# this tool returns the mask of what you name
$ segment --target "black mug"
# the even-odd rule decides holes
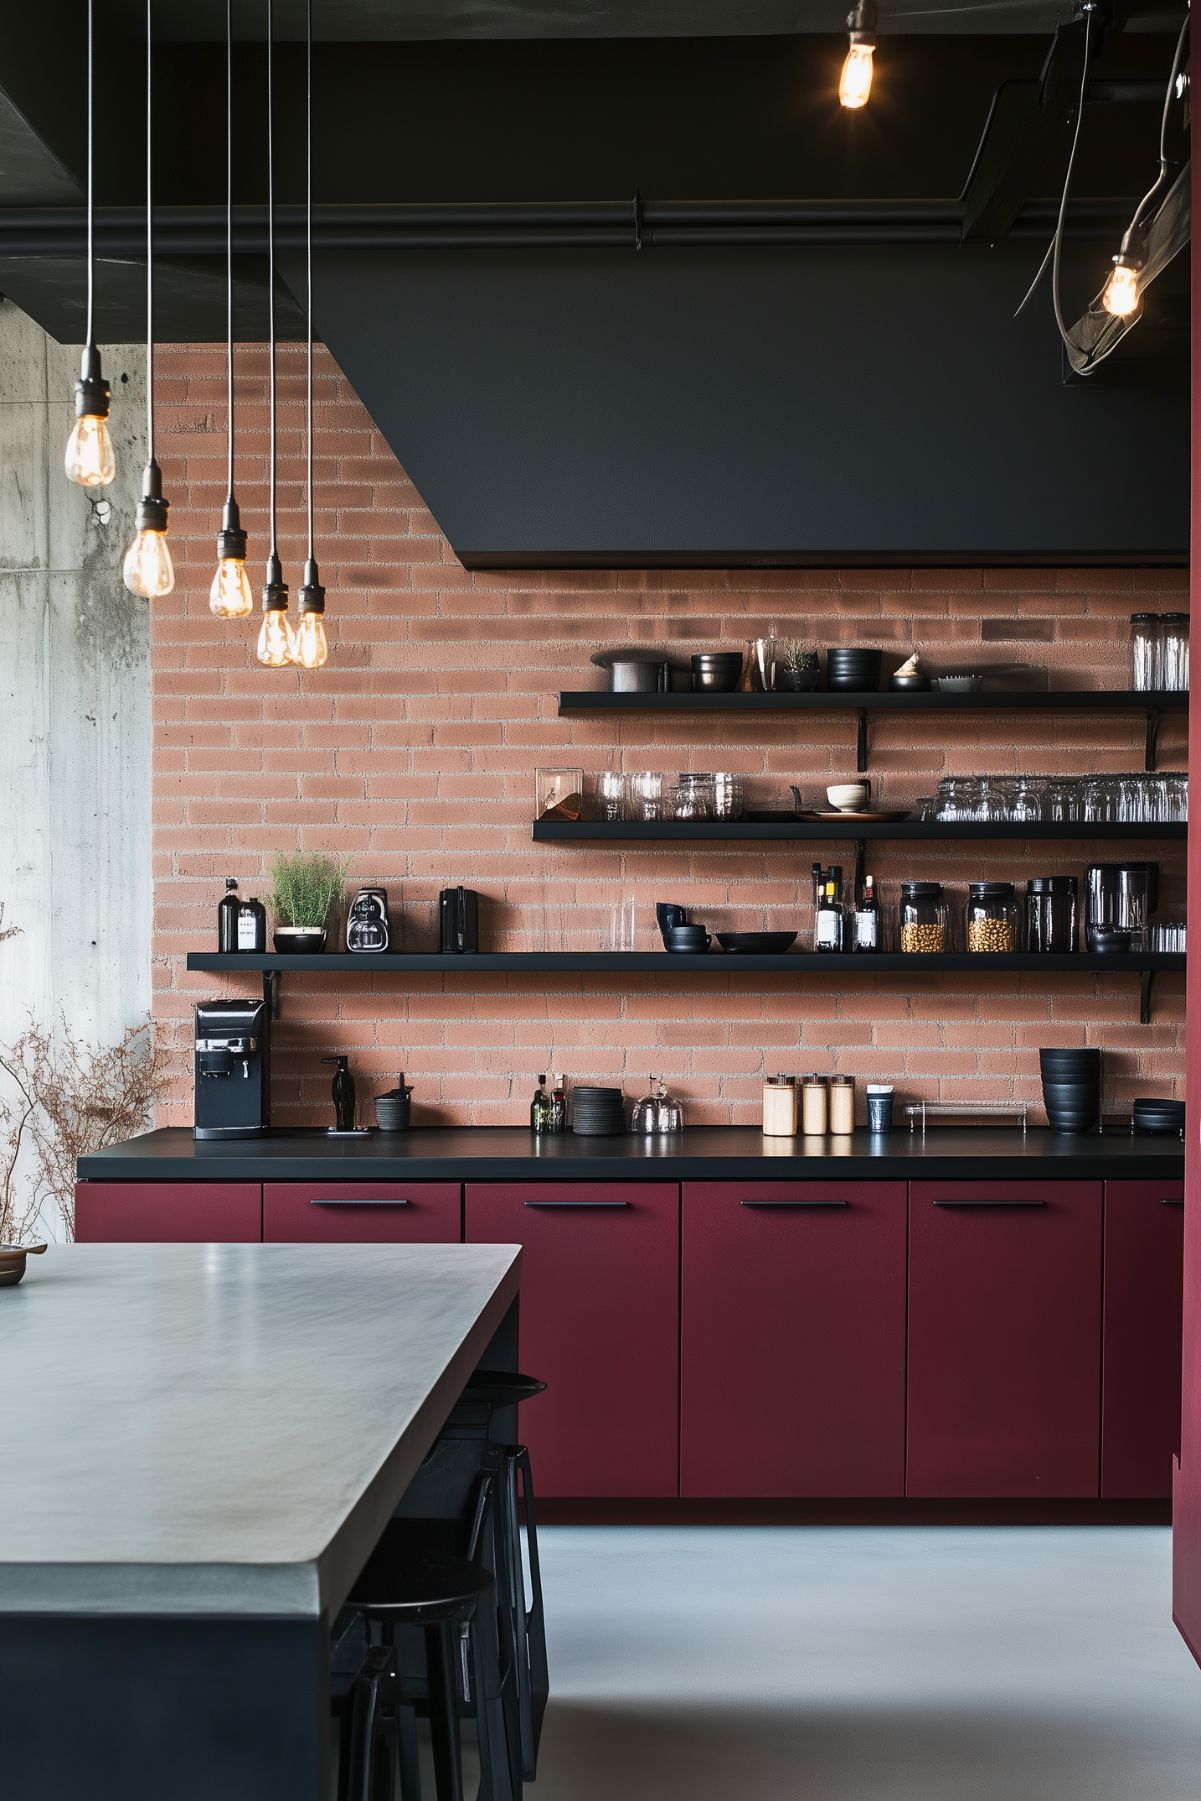
[[[655,903],[656,918],[661,934],[665,935],[670,930],[687,923],[687,915],[685,907],[672,903]]]

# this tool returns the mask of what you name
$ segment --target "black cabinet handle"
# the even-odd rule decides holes
[[[847,1200],[818,1198],[808,1199],[763,1199],[750,1198],[739,1201],[742,1207],[757,1209],[830,1209],[847,1208],[850,1204]]]
[[[370,1207],[393,1208],[406,1207],[412,1204],[408,1198],[364,1197],[324,1197],[310,1199],[310,1205],[316,1207]]]
[[[522,1203],[525,1207],[549,1210],[571,1209],[578,1210],[607,1210],[628,1208],[633,1204],[626,1200],[527,1200]]]
[[[1045,1200],[1040,1198],[965,1198],[934,1199],[933,1206],[938,1207],[968,1209],[991,1208],[1024,1209],[1034,1209],[1045,1208],[1047,1204]]]
[[[1184,1197],[1166,1196],[1162,1198],[1162,1204],[1171,1207],[1184,1207]]]

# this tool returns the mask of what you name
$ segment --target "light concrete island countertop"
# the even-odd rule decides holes
[[[20,1287],[0,1290],[0,1613],[319,1616],[338,1607],[461,1390],[517,1296],[521,1250],[514,1245],[308,1246],[302,1245],[62,1245],[33,1260]]]

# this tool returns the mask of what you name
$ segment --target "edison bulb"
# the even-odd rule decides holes
[[[244,559],[236,557],[222,557],[219,561],[210,589],[209,600],[210,611],[219,618],[230,619],[248,617],[253,609],[253,595]]]
[[[321,614],[314,612],[303,612],[294,639],[293,662],[304,669],[319,669],[326,663],[328,655],[328,644]]]
[[[260,663],[271,668],[283,668],[295,659],[295,637],[285,610],[270,609],[264,612],[262,624],[255,652]]]
[[[85,414],[76,419],[67,444],[64,461],[65,473],[72,482],[88,488],[106,486],[115,478],[115,456],[106,416],[96,414]]]
[[[1139,269],[1125,263],[1115,262],[1102,293],[1101,303],[1105,311],[1111,315],[1120,318],[1129,317],[1137,311],[1140,300]]]
[[[839,102],[845,109],[856,109],[863,107],[869,98],[872,82],[874,45],[866,43],[851,43],[842,68],[839,90]]]
[[[171,592],[174,585],[174,569],[165,531],[143,528],[137,532],[126,553],[123,568],[124,584],[132,593],[146,599],[158,598]]]

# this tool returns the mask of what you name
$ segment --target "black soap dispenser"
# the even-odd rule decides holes
[[[335,1113],[335,1125],[328,1130],[337,1135],[355,1134],[356,1092],[354,1080],[349,1069],[348,1057],[343,1055],[322,1058],[322,1063],[336,1066],[332,1086],[332,1096]]]

